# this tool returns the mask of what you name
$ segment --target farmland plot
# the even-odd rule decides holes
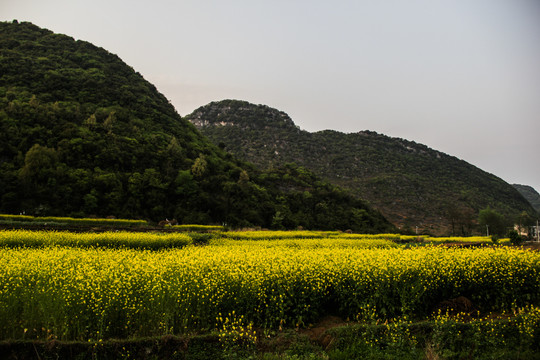
[[[425,318],[431,314],[440,302],[461,296],[468,297],[478,311],[507,311],[530,304],[538,305],[540,301],[540,253],[509,247],[485,247],[477,249],[450,249],[433,246],[405,249],[385,240],[359,241],[352,239],[319,238],[275,241],[219,240],[208,245],[156,250],[100,247],[49,246],[37,248],[0,247],[0,337],[4,339],[35,339],[90,340],[178,334],[219,329],[226,323],[235,323],[240,326],[273,329],[289,327],[305,327],[326,315],[338,315],[344,319],[359,320],[363,318],[389,319],[402,316]]]

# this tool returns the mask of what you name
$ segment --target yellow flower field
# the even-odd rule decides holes
[[[5,231],[0,231],[0,247],[37,247],[56,246],[79,247],[133,248],[138,249],[147,249],[178,248],[192,243],[192,239],[188,235],[180,233],[160,234],[152,233],[130,232],[112,232],[90,233],[75,233],[64,231],[40,231],[18,230],[7,230]]]
[[[302,231],[236,231],[222,232],[221,235],[225,238],[235,240],[282,240],[291,239],[295,240],[304,239],[339,239],[362,240],[385,240],[399,242],[427,242],[436,244],[457,242],[464,243],[492,243],[491,237],[483,236],[457,237],[432,237],[428,235],[412,235],[390,234],[366,234],[344,233],[336,231],[309,231],[306,230]],[[499,243],[508,243],[508,239],[500,239]]]
[[[401,315],[428,316],[439,302],[459,296],[467,296],[480,311],[503,310],[540,302],[540,253],[515,248],[503,247],[486,247],[478,249],[447,249],[433,246],[405,249],[385,240],[355,241],[345,239],[312,239],[272,241],[217,240],[206,246],[192,246],[154,251],[122,248],[48,246],[43,248],[0,248],[0,338],[27,338],[96,339],[159,335],[217,328],[216,318],[234,312],[248,324],[264,328],[306,326],[329,313],[352,319],[360,318],[366,308],[376,309],[376,316],[383,319]],[[52,237],[56,233],[43,233]]]

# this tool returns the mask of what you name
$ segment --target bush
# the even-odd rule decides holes
[[[510,240],[510,243],[513,245],[521,245],[523,241],[522,235],[521,237],[516,230],[510,230],[507,235],[507,236]]]

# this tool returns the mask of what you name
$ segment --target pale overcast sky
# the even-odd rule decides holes
[[[369,130],[418,142],[467,161],[512,183],[528,184],[540,192],[540,0],[362,0],[350,1],[286,0],[230,0],[226,1],[182,0],[123,1],[113,0],[0,0],[0,21],[28,21],[53,31],[91,42],[116,54],[158,88],[173,104],[181,115],[187,115],[199,106],[222,99],[240,99],[271,106],[288,113],[297,125],[308,131],[331,129],[346,132]]]

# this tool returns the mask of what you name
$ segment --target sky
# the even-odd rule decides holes
[[[368,130],[417,142],[464,160],[509,182],[529,185],[540,191],[540,0],[344,0],[329,1],[311,0],[130,0],[0,0],[0,21],[30,21],[36,25],[92,43],[116,54],[158,88],[183,116],[210,102],[226,99],[239,99],[276,108],[287,113],[300,128],[311,132],[330,129],[349,133]]]

